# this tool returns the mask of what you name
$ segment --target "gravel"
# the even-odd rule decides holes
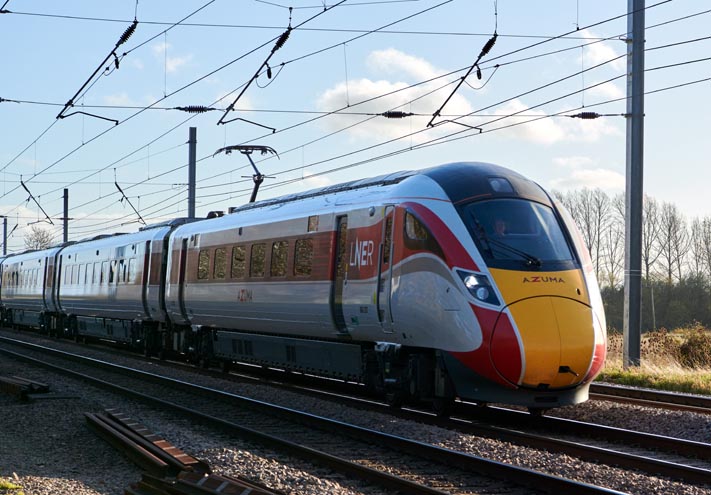
[[[207,461],[217,472],[247,477],[287,493],[352,495],[388,493],[346,479],[297,459],[253,445],[227,438],[184,420],[164,416],[145,407],[85,386],[79,389],[77,383],[0,357],[0,375],[13,374],[49,383],[56,398],[21,403],[0,394],[0,478],[11,478],[15,472],[27,495],[69,493],[82,495],[122,494],[125,487],[141,478],[139,471],[87,428],[83,416],[85,411],[98,412],[110,407],[118,407],[190,454]],[[363,411],[261,385],[221,381],[219,386],[231,392],[308,411],[477,455],[552,473],[630,493],[711,494],[711,486],[701,487],[648,476],[634,472],[586,462],[579,459],[490,439],[475,437],[436,427],[400,420],[384,414]],[[554,415],[704,442],[711,442],[711,416],[675,411],[675,412],[590,400],[585,404],[557,409]],[[161,373],[215,387],[215,379],[176,370],[161,368]],[[156,372],[158,365],[115,356],[112,360]],[[106,359],[106,353],[87,349],[83,352]],[[18,337],[17,333],[1,330],[0,334]],[[68,351],[77,352],[77,348],[67,343]],[[22,339],[33,340],[33,336],[23,333]]]

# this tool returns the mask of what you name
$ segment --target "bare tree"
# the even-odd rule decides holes
[[[705,251],[711,247],[707,245],[704,245],[705,239],[703,221],[696,217],[691,223],[690,242],[690,248],[689,252],[690,256],[689,262],[689,266],[693,276],[700,278],[704,276],[705,258]]]
[[[668,283],[681,280],[685,263],[685,258],[690,248],[691,242],[685,219],[676,206],[669,203],[663,203],[660,212],[660,228],[658,240],[659,257],[658,262],[660,270]]]
[[[37,225],[32,225],[29,232],[25,235],[24,242],[27,249],[34,250],[44,249],[52,245],[53,235],[49,230],[44,229]]]
[[[642,245],[642,260],[644,267],[644,278],[649,281],[652,270],[652,267],[656,262],[660,254],[658,247],[658,239],[660,231],[660,215],[658,203],[655,199],[645,195],[643,205],[643,222]]]
[[[707,279],[711,279],[711,217],[704,217],[700,222],[699,231],[697,234],[700,238],[699,242],[702,248],[693,255],[701,258],[700,262],[704,269]]]
[[[564,195],[559,194],[558,197],[570,212],[574,219],[589,250],[596,276],[600,281],[601,277],[602,251],[602,237],[611,220],[611,200],[600,188],[593,190],[586,188],[582,190],[570,192]]]
[[[625,226],[624,222],[625,208],[625,200],[623,195],[618,195],[612,199],[609,220],[607,227],[602,234],[601,239],[601,247],[600,252],[604,274],[604,278],[601,282],[610,287],[616,287],[623,281],[624,259],[624,252]]]

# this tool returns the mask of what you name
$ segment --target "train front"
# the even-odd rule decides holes
[[[524,405],[532,409],[542,409],[578,403],[587,399],[589,384],[602,368],[606,351],[605,320],[601,298],[589,254],[572,219],[562,206],[557,204],[536,184],[509,170],[486,165],[467,180],[447,181],[450,196],[476,247],[471,260],[454,269],[468,292],[470,305],[480,326],[482,345],[473,351],[446,353],[447,370],[456,385],[458,395],[488,402],[499,402]]]

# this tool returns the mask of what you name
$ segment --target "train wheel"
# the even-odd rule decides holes
[[[404,401],[403,398],[403,394],[400,392],[395,391],[391,392],[386,392],[385,398],[386,402],[391,408],[396,409],[400,409],[402,406]]]
[[[531,415],[531,416],[538,417],[542,417],[548,410],[548,408],[533,407],[529,407],[528,410]]]
[[[435,397],[432,402],[432,408],[436,415],[441,418],[449,418],[452,412],[454,404],[454,400],[450,398],[445,398]]]

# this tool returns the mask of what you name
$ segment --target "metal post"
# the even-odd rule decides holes
[[[623,368],[640,365],[641,319],[641,270],[643,199],[644,72],[645,0],[628,0],[627,67],[626,160],[625,261],[624,308],[623,346]]]
[[[7,217],[3,217],[3,255],[7,255]]]
[[[195,199],[196,177],[196,139],[197,129],[194,127],[189,127],[189,155],[188,200],[188,218],[195,218]]]
[[[69,195],[68,190],[69,189],[65,188],[63,198],[64,205],[63,226],[63,242],[66,243],[68,242],[68,232],[69,210]]]

